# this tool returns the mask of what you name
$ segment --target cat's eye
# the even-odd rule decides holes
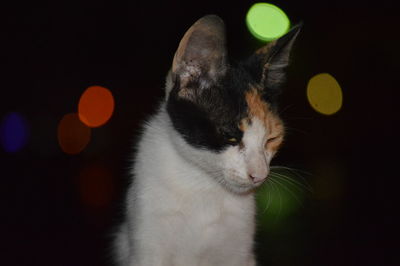
[[[232,137],[233,138],[229,138],[228,141],[228,142],[233,143],[237,143],[237,139]]]
[[[230,144],[234,144],[238,143],[238,138],[234,137],[234,135],[230,133],[222,131],[221,133],[222,137],[224,140],[226,142]]]
[[[278,139],[278,136],[274,137],[272,137],[268,139],[267,138],[267,143],[270,143]]]

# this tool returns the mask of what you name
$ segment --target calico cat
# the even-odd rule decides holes
[[[117,265],[126,266],[188,266],[193,265],[240,266],[256,264],[253,252],[253,239],[255,228],[255,213],[254,190],[268,178],[270,162],[282,143],[285,131],[284,126],[278,115],[276,101],[285,77],[284,69],[288,64],[289,54],[300,27],[295,27],[285,35],[262,48],[244,62],[234,65],[228,61],[225,40],[224,22],[217,16],[209,15],[200,19],[185,33],[174,56],[171,70],[167,77],[165,99],[154,116],[145,124],[143,134],[139,141],[132,171],[132,183],[127,191],[125,220],[118,229],[114,243],[114,248]]]

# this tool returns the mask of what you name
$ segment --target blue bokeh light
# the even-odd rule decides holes
[[[6,115],[3,119],[0,126],[0,138],[1,144],[3,148],[6,152],[13,153],[17,152],[23,148],[26,144],[28,139],[28,126],[26,121],[23,116],[15,112],[13,112]]]

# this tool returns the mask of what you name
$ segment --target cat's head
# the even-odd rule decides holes
[[[181,154],[188,160],[203,169],[232,191],[242,194],[260,185],[268,176],[270,162],[282,143],[285,133],[284,126],[278,115],[276,101],[285,77],[285,68],[288,64],[290,50],[301,27],[295,27],[285,35],[255,52],[252,56],[243,62],[235,65],[228,61],[225,43],[225,32],[223,20],[214,15],[208,15],[197,21],[184,35],[174,56],[172,68],[168,77],[166,89],[167,110],[180,141],[175,141]]]

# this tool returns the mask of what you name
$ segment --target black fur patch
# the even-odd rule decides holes
[[[239,128],[240,121],[247,116],[248,107],[245,98],[245,92],[249,90],[252,80],[248,73],[239,67],[229,67],[225,75],[215,82],[209,87],[200,89],[199,81],[194,80],[189,83],[185,89],[193,90],[195,97],[188,99],[179,95],[180,87],[180,83],[178,77],[175,82],[175,86],[170,93],[167,105],[167,110],[175,128],[184,138],[188,143],[196,147],[209,149],[215,151],[220,151],[229,145],[236,145],[240,143],[243,133]],[[234,138],[238,141],[234,144],[228,139]]]

